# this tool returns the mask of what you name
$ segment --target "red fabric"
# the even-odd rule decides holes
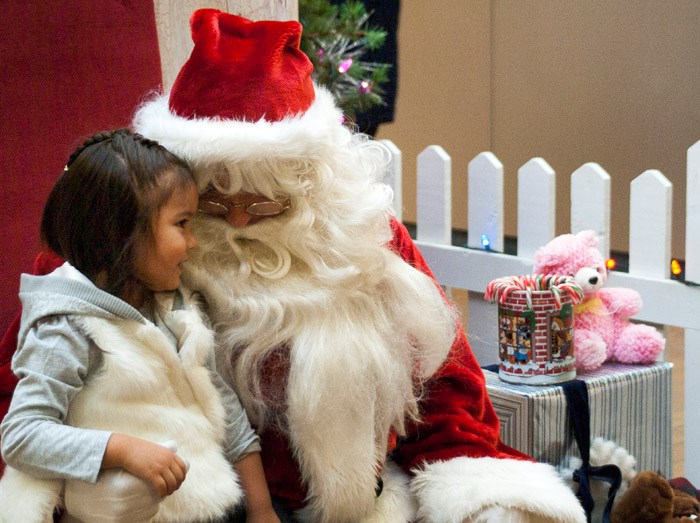
[[[16,338],[19,325],[19,277],[22,272],[30,272],[33,258],[39,249],[38,232],[42,209],[47,196],[70,154],[85,138],[101,130],[128,126],[135,108],[146,93],[159,87],[161,80],[160,59],[152,0],[85,2],[81,0],[57,0],[49,2],[28,2],[24,0],[5,0],[2,4],[0,40],[0,60],[3,76],[0,85],[0,170],[3,174],[0,214],[3,218],[0,240],[3,258],[0,293],[0,333],[6,331],[0,343],[0,419],[5,416],[16,381],[10,370],[10,360],[16,348]],[[34,273],[41,274],[51,270],[59,260],[43,253],[35,261]],[[5,467],[0,460],[0,474]]]
[[[700,490],[696,489],[694,485],[685,477],[676,477],[668,480],[671,487],[678,490],[682,491],[700,500]]]
[[[182,68],[171,90],[169,104],[172,111],[185,118],[219,117],[223,119],[254,121],[262,119],[273,122],[304,111],[309,108],[315,97],[311,76],[313,65],[299,48],[302,26],[296,21],[266,21],[254,22],[238,16],[213,9],[200,9],[193,14],[190,21],[194,48],[189,59]]]
[[[421,422],[408,425],[408,436],[399,441],[398,448],[394,451],[393,458],[406,472],[422,463],[465,456],[476,458],[481,457],[511,458],[532,460],[528,456],[505,445],[500,439],[500,423],[487,394],[483,373],[469,346],[465,333],[460,324],[456,339],[445,362],[428,383],[421,404]],[[391,224],[395,235],[392,247],[404,260],[434,279],[432,272],[403,225],[395,221]]]
[[[426,384],[421,405],[421,422],[407,425],[407,436],[397,440],[392,455],[393,460],[407,472],[422,463],[461,457],[488,457],[533,460],[528,456],[507,446],[500,439],[500,424],[486,391],[483,373],[471,351],[461,325],[457,337],[445,363]],[[262,460],[271,493],[283,499],[287,507],[295,510],[303,507],[306,493],[298,466],[294,458],[290,444],[285,435],[273,429],[268,429],[261,433]],[[393,220],[392,225],[394,237],[390,247],[408,263],[434,278],[427,264],[403,225]],[[263,389],[269,390],[268,384],[277,384],[276,389],[284,382],[287,362],[278,352],[273,363],[267,366]],[[394,446],[394,438],[390,437],[389,447]]]
[[[14,389],[18,381],[11,370],[11,363],[12,357],[17,347],[18,335],[21,317],[21,307],[12,323],[0,341],[0,423],[8,410]],[[43,275],[51,272],[62,264],[63,260],[56,255],[49,252],[41,252],[35,259],[34,266],[32,270],[32,274],[37,275]],[[2,475],[5,465],[0,457],[0,475]]]
[[[37,233],[44,201],[70,154],[84,139],[98,131],[129,125],[133,111],[146,92],[158,88],[161,82],[160,61],[152,0],[105,0],[93,3],[80,0],[29,1],[24,0],[3,0],[0,18],[0,61],[2,72],[0,87],[0,169],[2,175],[0,210],[4,225],[0,229],[0,246],[3,260],[0,276],[0,334],[11,324],[18,307],[19,274],[30,271],[33,258],[40,249]]]

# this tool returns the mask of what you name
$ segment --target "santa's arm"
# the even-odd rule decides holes
[[[419,503],[419,517],[429,521],[457,521],[487,514],[495,521],[508,517],[530,514],[544,521],[571,522],[586,522],[584,512],[572,491],[561,479],[552,466],[536,462],[524,454],[505,445],[500,438],[500,424],[487,394],[484,377],[460,325],[450,353],[436,374],[425,383],[421,403],[421,420],[408,424],[406,437],[401,438],[392,456],[399,466],[412,476],[411,488]],[[394,220],[392,224],[394,235],[392,247],[404,260],[434,279],[425,261],[403,226]]]

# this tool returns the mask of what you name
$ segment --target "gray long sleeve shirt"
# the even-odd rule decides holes
[[[76,428],[64,424],[71,403],[89,377],[100,369],[103,360],[101,350],[71,322],[71,315],[85,314],[108,318],[126,318],[144,323],[149,321],[143,314],[115,296],[100,290],[67,263],[49,276],[23,276],[20,291],[23,307],[23,315],[17,351],[12,362],[13,371],[19,379],[9,410],[0,427],[3,460],[10,466],[40,478],[71,478],[92,482],[96,480],[107,443],[112,433],[108,431]],[[207,361],[212,382],[220,394],[226,413],[226,438],[223,450],[231,462],[235,462],[247,453],[260,450],[259,441],[236,395],[217,373],[213,356]],[[173,350],[177,350],[176,339],[155,313],[154,322],[173,342]]]

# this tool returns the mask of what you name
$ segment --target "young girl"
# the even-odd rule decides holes
[[[65,505],[64,521],[226,521],[244,496],[248,521],[276,521],[262,470],[258,439],[236,397],[214,370],[213,334],[200,317],[196,297],[180,285],[181,266],[196,243],[189,227],[198,205],[197,189],[186,164],[157,144],[125,129],[93,136],[74,152],[47,200],[40,230],[44,243],[68,262],[47,276],[22,276],[20,292],[24,312],[12,369],[19,379],[8,413],[2,423],[2,456],[8,466],[0,484],[0,522],[39,522],[49,520],[55,508]],[[120,491],[114,473],[117,469],[131,490]]]

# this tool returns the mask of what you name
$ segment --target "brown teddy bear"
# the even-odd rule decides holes
[[[700,503],[697,497],[677,488],[673,488],[667,479],[656,473],[649,471],[645,471],[636,475],[623,495],[616,503],[611,514],[611,523],[691,523],[700,521]]]

